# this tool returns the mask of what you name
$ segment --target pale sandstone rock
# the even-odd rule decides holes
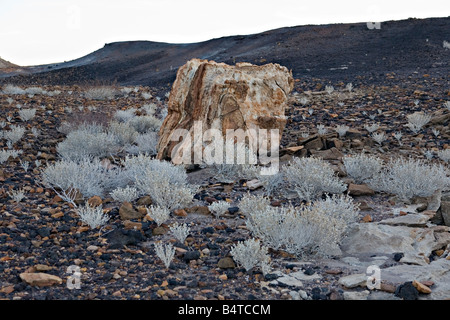
[[[20,278],[25,282],[32,286],[37,286],[41,287],[46,286],[51,286],[56,284],[60,284],[62,283],[62,279],[56,276],[49,274],[39,272],[33,273],[27,273],[25,272],[20,274]]]

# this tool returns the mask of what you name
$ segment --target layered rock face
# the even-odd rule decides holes
[[[178,150],[192,143],[199,143],[199,137],[194,136],[194,127],[203,133],[209,129],[220,130],[225,137],[228,129],[234,130],[239,129],[245,130],[252,129],[278,129],[280,138],[286,123],[285,110],[289,94],[293,87],[293,80],[292,73],[286,68],[277,64],[269,64],[258,66],[247,63],[239,63],[234,66],[207,60],[194,59],[189,61],[179,69],[169,97],[168,108],[168,114],[160,128],[158,147],[158,159],[173,159],[172,151],[176,145]],[[190,134],[192,141],[179,139],[180,133],[179,129]],[[180,147],[180,143],[185,145]]]

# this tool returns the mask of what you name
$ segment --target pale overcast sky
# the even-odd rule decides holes
[[[78,58],[102,47],[106,43],[131,40],[146,40],[176,43],[197,42],[230,35],[257,33],[280,27],[315,24],[381,21],[406,19],[410,17],[421,18],[450,16],[450,0],[412,0],[408,1],[380,0],[359,1],[337,0],[332,1],[324,0],[229,0],[225,1],[203,0],[47,0],[0,0],[0,57],[13,63],[21,65],[33,65],[66,61]]]

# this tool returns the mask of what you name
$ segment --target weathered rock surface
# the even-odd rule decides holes
[[[450,232],[435,228],[428,228],[412,227],[401,225],[392,225],[384,224],[383,221],[379,223],[362,223],[354,226],[342,243],[341,248],[344,253],[349,255],[358,254],[391,254],[400,252],[404,254],[403,258],[399,262],[421,265],[427,265],[429,262],[429,257],[433,251],[444,247],[450,243]],[[388,223],[393,223],[393,220],[387,220]],[[396,222],[407,223],[403,220]],[[418,221],[413,221],[415,225]]]
[[[285,111],[289,94],[293,87],[293,80],[292,73],[286,68],[277,64],[269,64],[258,66],[247,63],[239,63],[234,66],[207,60],[193,59],[178,69],[176,80],[173,84],[168,103],[168,114],[163,123],[159,133],[160,139],[158,143],[158,159],[164,159],[173,158],[172,150],[180,143],[177,136],[176,129],[187,129],[194,140],[194,123],[201,123],[201,132],[212,128],[220,130],[224,136],[227,129],[279,129],[280,137],[286,124]],[[186,138],[177,150],[191,145]]]

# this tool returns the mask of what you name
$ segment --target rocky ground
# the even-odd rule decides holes
[[[78,86],[62,86],[42,87],[48,91],[60,90],[60,94],[12,95],[0,94],[0,122],[4,122],[4,130],[15,124],[27,127],[26,135],[13,146],[23,152],[20,157],[7,159],[0,168],[0,298],[11,300],[88,300],[93,299],[116,300],[179,300],[184,299],[211,300],[327,300],[356,299],[371,300],[422,299],[441,300],[450,298],[450,257],[449,253],[450,229],[435,218],[450,198],[446,193],[430,199],[419,199],[408,206],[397,202],[391,195],[373,192],[365,186],[353,183],[346,175],[342,165],[342,156],[364,150],[386,159],[392,156],[405,155],[423,159],[425,150],[436,151],[450,147],[450,112],[443,104],[450,99],[448,77],[434,77],[421,73],[405,76],[387,73],[383,85],[364,84],[364,79],[359,79],[350,91],[346,83],[330,83],[321,79],[297,80],[286,111],[288,121],[282,140],[281,161],[287,161],[297,156],[319,155],[334,165],[341,178],[349,184],[349,192],[361,208],[359,221],[341,245],[342,255],[325,259],[300,260],[282,251],[270,251],[273,273],[248,272],[236,265],[229,253],[232,244],[251,237],[237,203],[243,194],[262,192],[260,188],[253,189],[248,181],[220,182],[209,168],[189,172],[189,178],[202,186],[192,207],[174,212],[168,222],[160,228],[143,213],[143,207],[149,203],[147,198],[141,198],[129,207],[106,197],[90,200],[101,202],[110,219],[102,230],[92,230],[82,223],[72,207],[40,183],[42,168],[58,158],[55,147],[65,137],[58,129],[63,121],[107,121],[116,109],[135,108],[153,101],[161,108],[166,102],[164,95],[157,98],[157,91],[146,86],[111,100],[88,100],[83,95],[85,88]],[[176,256],[167,270],[155,253],[153,244],[158,241],[171,241],[176,247]],[[432,121],[416,135],[406,127],[406,116],[415,111],[423,111],[433,116]],[[177,243],[168,231],[167,226],[175,221],[188,223],[191,230],[184,244]],[[226,216],[217,218],[210,213],[207,207],[211,202],[228,198],[233,207]],[[374,273],[366,268],[376,265],[380,268],[381,285],[372,291],[367,286],[367,278]],[[386,140],[376,143],[364,125],[379,123],[378,132],[385,132]],[[38,108],[34,119],[23,121],[18,115],[18,103],[23,108]],[[272,206],[282,205],[293,199],[281,190],[272,199]],[[13,200],[10,191],[24,189],[24,198],[19,202]],[[336,125],[347,125],[351,128],[342,137],[335,132]],[[79,288],[70,288],[78,276],[74,271],[80,271]],[[317,134],[319,123],[327,127],[327,133]],[[324,85],[334,85],[334,92],[326,93]],[[403,132],[400,141],[393,137],[395,132]],[[153,98],[145,99],[142,92],[152,93]],[[6,149],[6,139],[0,139],[0,147]],[[31,165],[25,170],[23,165],[26,160]],[[132,218],[134,213],[141,213],[140,218]],[[442,162],[434,153],[433,161]]]

